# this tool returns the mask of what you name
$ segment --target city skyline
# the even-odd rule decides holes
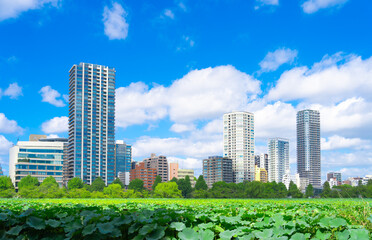
[[[362,176],[372,173],[371,134],[372,118],[370,93],[372,89],[372,64],[371,33],[365,30],[368,25],[370,2],[349,0],[344,3],[309,9],[300,4],[281,1],[273,5],[265,5],[263,1],[257,1],[228,3],[224,1],[197,3],[186,1],[167,1],[155,6],[151,2],[117,1],[98,4],[82,2],[73,5],[66,1],[48,1],[24,8],[0,4],[1,9],[14,9],[0,12],[0,31],[8,36],[0,41],[0,164],[8,175],[9,148],[19,140],[26,140],[30,133],[67,137],[68,101],[68,70],[74,63],[85,62],[113,67],[118,72],[116,88],[117,102],[116,140],[122,140],[133,146],[133,157],[138,161],[148,157],[152,152],[167,156],[169,161],[178,161],[182,167],[195,169],[195,176],[201,173],[203,158],[223,154],[222,115],[232,111],[247,111],[255,114],[255,154],[267,153],[266,143],[269,138],[278,137],[288,138],[290,142],[290,159],[292,174],[296,173],[296,111],[308,108],[321,111],[322,180],[326,180],[326,172],[341,171],[343,177]],[[119,28],[112,27],[113,19],[119,19]],[[28,38],[19,38],[19,32],[23,32]],[[76,34],[71,40],[68,34]]]

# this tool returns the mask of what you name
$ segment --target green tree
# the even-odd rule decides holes
[[[155,190],[156,186],[160,183],[162,182],[161,176],[157,175],[159,176],[156,176],[155,180],[152,186],[152,189]]]
[[[19,183],[18,184],[18,189],[21,190],[25,188],[35,188],[39,185],[39,181],[38,180],[36,177],[33,177],[29,175],[21,179]]]
[[[53,176],[48,176],[50,177],[45,178],[41,184],[39,185],[42,186],[47,186],[49,187],[54,186],[58,188],[59,188],[59,185]]]
[[[120,188],[124,188],[124,185],[122,181],[118,178],[117,178],[110,184],[118,184],[122,187]]]
[[[5,176],[1,176],[0,179],[0,191],[11,189],[13,189],[14,191],[14,187],[10,178],[11,177]]]
[[[91,198],[91,192],[90,192],[87,190],[83,188],[74,188],[70,190],[69,189],[67,196],[69,198]]]
[[[331,193],[331,189],[328,181],[326,181],[323,185],[323,192],[322,190],[321,196],[322,198],[326,198],[330,197]]]
[[[302,198],[303,196],[303,195],[299,189],[298,188],[296,184],[292,181],[291,180],[288,191],[288,196],[291,196],[293,198]]]
[[[188,198],[191,197],[192,189],[190,178],[188,175],[184,178],[186,179],[180,179],[177,181],[178,189],[182,191],[182,195],[184,198]]]
[[[172,182],[176,182],[177,184],[178,179],[175,177],[174,177],[169,181]]]
[[[168,198],[182,198],[182,194],[180,189],[179,191],[177,184],[174,182],[165,182],[163,183],[159,183],[155,189],[154,191],[154,195],[155,197]]]
[[[43,198],[61,198],[65,196],[66,194],[66,190],[63,188],[59,188],[59,184],[57,182],[54,177],[50,176],[45,179],[44,180],[37,189],[37,190],[39,193],[38,197]]]
[[[197,180],[195,186],[195,190],[208,190],[208,186],[205,181],[203,175],[200,175]]]
[[[110,184],[110,185],[104,188],[103,193],[111,198],[122,198],[124,194],[124,193],[120,185],[121,184]]]
[[[91,198],[107,198],[107,194],[106,196],[103,192],[94,191],[96,192],[92,192],[91,194]]]
[[[101,177],[99,177],[95,179],[92,183],[89,189],[92,193],[93,192],[95,191],[102,192],[105,187],[105,182],[103,181]]]
[[[144,190],[145,189],[144,186],[144,182],[140,179],[133,179],[135,180],[130,181],[128,188],[129,189],[133,189],[134,191],[138,191],[140,192]]]
[[[80,189],[84,187],[84,183],[83,182],[80,178],[76,177],[72,178],[68,183],[68,188],[69,190],[76,189]]]
[[[312,185],[313,184],[309,184],[306,189],[306,190],[305,194],[306,198],[313,197],[314,195],[314,189]]]

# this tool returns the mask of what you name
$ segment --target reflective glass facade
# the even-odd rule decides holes
[[[115,155],[116,161],[115,169],[116,173],[116,177],[119,177],[119,173],[122,172],[130,172],[131,168],[132,156],[132,146],[124,143],[116,143]]]
[[[114,180],[115,174],[115,73],[115,69],[109,68],[105,66],[93,64],[82,63],[75,65],[70,69],[69,94],[69,134],[67,180],[73,177],[79,177],[86,183],[91,184],[95,178],[100,177],[108,184]]]

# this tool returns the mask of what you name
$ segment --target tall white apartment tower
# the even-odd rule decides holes
[[[69,118],[68,165],[67,170],[69,179],[73,177],[80,177],[86,184],[91,184],[95,178],[100,177],[104,180],[106,184],[110,184],[114,180],[115,174],[115,69],[100,65],[83,63],[77,65],[73,65],[69,72]]]
[[[255,141],[254,136],[254,114],[247,112],[232,112],[224,114],[223,119],[223,125],[224,145],[223,156],[232,159],[233,178],[234,182],[239,183],[245,180],[252,181],[254,180],[255,167],[254,150],[254,145]]]
[[[268,140],[268,159],[269,165],[268,178],[269,182],[276,181],[274,182],[280,183],[278,182],[283,182],[283,178],[286,173],[289,174],[289,140],[281,138],[273,138]]]

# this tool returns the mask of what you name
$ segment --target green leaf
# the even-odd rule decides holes
[[[156,228],[156,225],[152,224],[147,224],[145,225],[139,230],[139,234],[145,236],[149,233],[154,229]]]
[[[165,234],[164,228],[157,228],[156,230],[152,232],[149,236],[146,237],[147,240],[158,240],[163,238]]]
[[[342,218],[337,218],[330,220],[330,222],[329,223],[330,227],[335,228],[337,228],[341,226],[346,226],[347,224],[346,220]]]
[[[4,221],[7,220],[8,217],[6,213],[0,213],[0,221]]]
[[[262,239],[270,238],[273,234],[273,229],[267,229],[263,230],[261,233],[261,231],[257,231],[257,230],[253,232],[257,238]]]
[[[330,222],[332,219],[333,218],[326,217],[324,218],[323,218],[319,221],[319,225],[324,228],[328,228],[330,226]]]
[[[319,229],[316,233],[316,237],[321,240],[326,240],[330,238],[331,234],[332,233],[322,233]]]
[[[21,231],[23,228],[22,224],[21,226],[16,226],[10,229],[7,233],[7,234],[12,235],[18,236]]]
[[[97,229],[95,224],[90,224],[85,227],[84,228],[82,232],[83,236],[89,235],[91,234]]]
[[[337,240],[345,240],[349,239],[350,235],[348,230],[344,230],[343,232],[336,232],[335,235]]]
[[[175,229],[177,231],[181,231],[186,228],[186,225],[184,223],[180,222],[172,222],[170,226],[170,228]]]
[[[369,237],[369,233],[368,230],[364,229],[351,229],[349,230],[350,232],[350,240],[366,240],[370,239]]]
[[[199,231],[199,240],[213,240],[214,238],[214,234],[211,230],[207,229],[208,230],[203,230]]]
[[[218,225],[215,225],[215,230],[218,232],[222,232],[225,230],[223,228]]]
[[[239,237],[239,240],[251,240],[255,239],[255,238],[254,234],[248,234],[250,235],[245,235],[241,237]]]
[[[97,224],[97,227],[100,233],[104,234],[108,234],[112,232],[114,229],[114,227],[112,223],[108,222],[109,223],[101,223]]]
[[[289,239],[292,240],[302,240],[306,239],[304,234],[302,233],[296,233]]]
[[[187,228],[185,229],[181,232],[178,233],[178,237],[182,240],[194,240],[199,238],[198,234],[192,229],[191,228]]]
[[[45,222],[47,226],[48,225],[52,227],[55,228],[59,227],[61,223],[58,221],[51,219],[50,219]]]
[[[213,227],[215,225],[211,222],[207,223],[202,223],[197,226],[201,229],[208,229]]]
[[[232,230],[233,231],[229,230],[227,230],[219,234],[220,238],[224,240],[230,240],[236,233],[236,231]]]
[[[44,220],[40,218],[32,216],[28,217],[28,218],[26,223],[31,227],[38,230],[45,229],[46,226]]]

